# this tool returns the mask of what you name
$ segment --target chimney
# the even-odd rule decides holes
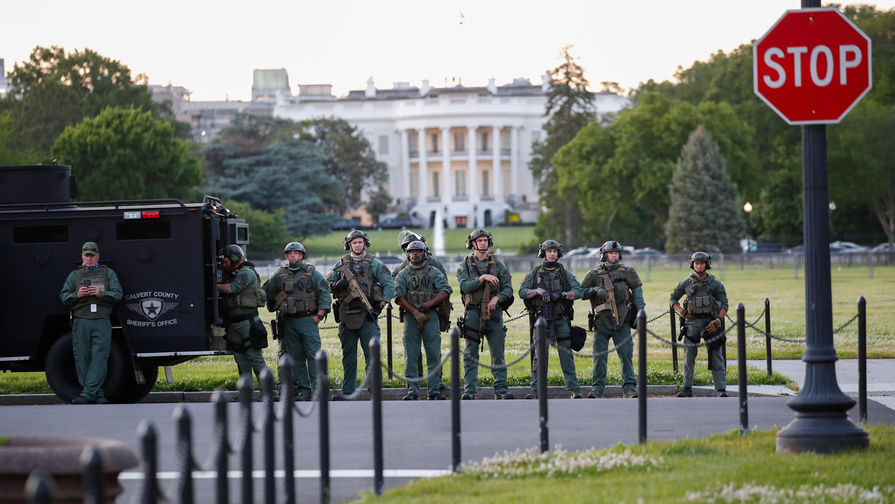
[[[421,86],[420,91],[420,95],[425,97],[428,93],[430,89],[430,84],[428,79],[424,79]]]
[[[490,78],[488,81],[487,90],[493,95],[497,94],[496,78]]]
[[[549,72],[545,72],[542,77],[542,92],[546,93],[549,91],[551,82],[551,77]]]
[[[367,84],[365,92],[365,97],[370,98],[374,98],[376,95],[376,88],[372,76],[367,80]]]

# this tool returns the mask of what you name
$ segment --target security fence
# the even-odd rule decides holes
[[[192,419],[187,407],[176,407],[178,478],[173,494],[166,495],[158,481],[158,445],[156,427],[145,420],[139,427],[143,478],[138,499],[141,504],[153,504],[164,501],[192,504],[195,500],[193,471],[206,471],[215,473],[215,503],[229,503],[229,455],[239,456],[239,503],[248,504],[254,501],[254,477],[253,444],[257,433],[262,444],[263,501],[268,504],[283,500],[288,504],[296,503],[294,415],[311,422],[315,412],[319,426],[320,503],[331,501],[330,456],[330,383],[326,352],[321,350],[316,359],[318,369],[314,400],[304,408],[294,401],[293,360],[286,354],[279,361],[280,385],[278,397],[271,370],[265,369],[260,376],[262,415],[257,421],[253,418],[253,395],[251,375],[242,376],[238,381],[239,423],[237,440],[230,440],[227,402],[220,390],[213,395],[214,421],[214,443],[203,460],[197,459],[192,433]],[[700,342],[678,341],[674,334],[676,313],[671,309],[649,320],[642,309],[637,315],[635,326],[638,342],[638,438],[641,443],[647,442],[647,335],[671,347],[675,354],[677,345],[685,347],[708,346],[722,339],[735,328],[738,360],[738,402],[740,434],[749,433],[746,361],[746,328],[765,334],[769,360],[771,338],[796,344],[806,341],[776,337],[771,333],[770,302],[766,299],[764,309],[754,321],[747,323],[744,305],[739,303],[731,326]],[[451,363],[451,468],[453,472],[462,472],[461,401],[461,356],[484,368],[497,369],[517,365],[535,348],[538,356],[538,420],[540,452],[549,450],[549,406],[547,390],[547,371],[550,341],[547,321],[542,317],[537,319],[531,346],[519,356],[501,365],[485,364],[462,350],[458,327],[451,330],[451,350],[434,368],[439,371],[449,359]],[[368,382],[372,397],[373,491],[380,496],[384,486],[382,399],[382,369],[394,374],[389,364],[381,362],[379,338],[370,341],[370,356],[362,389]],[[104,477],[101,457],[95,448],[87,447],[81,457],[84,477],[84,502],[97,504],[104,501]],[[861,296],[855,316],[837,328],[836,333],[858,320],[860,421],[866,422],[866,301]],[[36,504],[51,503],[53,499],[53,478],[45,472],[34,472],[26,483],[26,498]],[[671,338],[658,335],[647,326],[670,316]],[[276,455],[281,456],[282,490],[277,493]],[[435,376],[433,372],[423,377],[397,376],[408,382],[420,382]],[[274,438],[278,427],[283,432],[279,454]],[[576,356],[594,358],[594,354],[582,354],[558,347]],[[756,327],[764,319],[764,331]]]

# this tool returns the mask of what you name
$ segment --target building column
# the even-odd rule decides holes
[[[451,184],[452,180],[450,160],[450,127],[441,127],[442,148],[442,184],[441,201],[443,205],[447,206],[451,203],[452,197],[452,188]],[[447,214],[443,217],[447,218]]]
[[[469,182],[468,187],[469,201],[473,208],[472,222],[473,226],[479,226],[478,213],[479,194],[477,181],[478,177],[476,146],[476,135],[477,125],[467,125],[468,133],[468,143],[467,147],[469,155],[468,158],[468,180]]]
[[[497,203],[501,203],[503,199],[502,174],[502,168],[500,152],[501,151],[500,136],[500,126],[496,125],[492,127],[492,163],[493,177],[492,179],[494,188],[493,192],[495,201]]]
[[[422,211],[427,199],[427,160],[425,128],[420,128],[416,131],[418,132],[419,168],[419,179],[417,204],[420,206],[419,211]],[[429,216],[420,214],[419,218],[427,219]]]
[[[519,126],[513,126],[510,128],[511,148],[511,189],[514,199],[517,203],[517,204],[521,202],[521,196],[519,192],[519,156],[518,152],[519,148]]]
[[[407,129],[400,130],[401,152],[401,176],[403,188],[403,193],[401,194],[400,201],[403,209],[411,195],[410,176],[410,171],[409,134]]]

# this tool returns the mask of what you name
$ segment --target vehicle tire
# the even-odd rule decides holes
[[[48,384],[55,394],[61,399],[68,402],[80,395],[82,388],[78,380],[75,368],[71,333],[66,333],[53,344],[48,352],[45,367],[45,373]],[[103,387],[103,392],[106,398],[113,402],[122,395],[127,379],[134,380],[129,356],[123,344],[114,339],[110,349],[106,378]]]
[[[154,387],[158,378],[158,366],[143,365],[143,372],[145,380],[145,384],[138,384],[134,375],[132,366],[129,374],[130,380],[116,402],[123,403],[134,403],[139,401],[148,395]]]

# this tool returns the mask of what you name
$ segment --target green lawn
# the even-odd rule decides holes
[[[742,436],[735,432],[706,438],[628,446],[619,445],[610,449],[569,452],[557,449],[542,455],[530,450],[501,455],[464,468],[459,474],[421,480],[389,491],[379,498],[368,492],[363,495],[361,502],[394,503],[544,503],[555,504],[595,502],[630,503],[718,503],[741,502],[771,504],[852,502],[895,503],[895,472],[890,469],[895,456],[895,426],[869,425],[870,446],[866,449],[830,455],[777,453],[775,449],[776,431],[758,431]]]
[[[746,320],[751,323],[762,312],[765,296],[771,300],[772,334],[791,339],[805,339],[804,274],[793,280],[792,268],[774,269],[755,267],[728,267],[723,274],[731,304],[731,315],[735,317],[736,304],[742,302],[746,308]],[[895,358],[895,266],[874,268],[874,279],[868,279],[867,269],[859,267],[832,270],[834,328],[851,319],[857,310],[856,301],[861,294],[867,298],[868,356],[872,358]],[[236,368],[231,356],[201,358],[173,367],[174,384],[159,382],[155,390],[210,390],[217,387],[236,389]],[[640,269],[649,318],[655,317],[667,309],[668,295],[676,283],[688,273],[686,269],[674,267],[654,267],[649,271]],[[681,379],[672,372],[670,346],[649,337],[648,352],[648,374],[650,384],[675,384]],[[0,393],[50,392],[42,373],[3,373],[0,377]],[[322,344],[330,359],[331,380],[334,387],[342,385],[341,352],[332,317],[321,324]],[[508,330],[506,357],[509,362],[522,355],[529,347],[527,316],[506,323]],[[857,355],[857,324],[853,323],[834,336],[834,343],[839,357],[854,359]],[[800,359],[804,345],[773,341],[774,358]],[[747,330],[747,357],[753,359],[764,359],[764,335]],[[393,351],[395,372],[403,373],[404,364],[400,322],[394,321]],[[512,386],[529,384],[527,358],[509,369],[509,381]],[[728,381],[732,386],[737,380],[735,332],[728,339]],[[750,384],[785,384],[785,378],[779,375],[768,377],[758,369],[749,374]],[[576,358],[577,375],[583,386],[589,385],[592,365],[590,359]],[[555,349],[551,355],[548,379],[551,385],[562,385],[562,378]],[[617,356],[610,355],[607,383],[618,384],[622,380]],[[669,324],[666,316],[649,325],[650,330],[665,338],[669,337]],[[712,381],[703,361],[697,364],[696,385],[708,385]],[[451,276],[455,318],[462,307],[455,277]],[[587,304],[578,301],[575,324],[586,325]],[[269,365],[275,366],[276,357],[275,342],[264,352]],[[487,369],[479,372],[480,385],[491,385],[491,374]],[[522,303],[518,300],[509,310],[514,318],[522,312]],[[513,287],[517,289],[525,273],[513,273]],[[443,336],[442,352],[449,351],[449,338],[446,332]],[[380,320],[383,336],[383,361],[385,361],[385,320]],[[386,386],[402,387],[400,380],[386,381]],[[485,362],[491,361],[486,347],[482,355]],[[591,353],[591,335],[584,353]],[[445,382],[450,378],[449,367],[444,372]],[[580,280],[585,271],[574,271]],[[270,320],[270,314],[263,311],[263,318]],[[683,352],[679,349],[679,358],[682,366]]]

